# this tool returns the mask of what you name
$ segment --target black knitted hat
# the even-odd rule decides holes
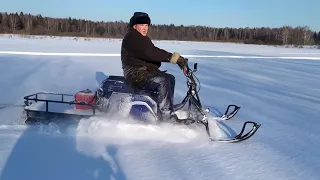
[[[130,21],[129,26],[132,27],[136,24],[146,24],[150,25],[151,24],[151,20],[148,14],[144,12],[135,12],[131,18]]]

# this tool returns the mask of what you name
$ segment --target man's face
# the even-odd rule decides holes
[[[149,28],[148,24],[137,24],[132,27],[135,29],[144,36],[146,36],[148,32],[148,26]]]

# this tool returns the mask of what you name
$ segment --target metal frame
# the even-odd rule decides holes
[[[185,97],[180,104],[175,105],[174,109],[175,111],[181,109],[188,103],[188,114],[189,118],[181,120],[184,124],[189,124],[197,122],[198,123],[202,123],[205,127],[208,136],[211,137],[210,128],[209,130],[209,125],[206,114],[210,112],[209,108],[204,110],[197,90],[197,85],[194,78],[194,74],[197,70],[197,63],[194,64],[194,68],[192,71],[187,64],[186,66],[183,70],[184,74],[187,78],[187,85],[189,88]],[[257,130],[260,126],[260,124],[254,123],[256,122],[246,121],[243,126],[241,131],[238,135],[231,139],[223,140],[219,140],[222,141],[231,141],[235,142],[244,140],[250,138]],[[232,118],[232,117],[236,115],[240,108],[241,107],[234,104],[229,104],[225,112],[220,118],[223,120],[228,120]],[[202,119],[198,119],[196,120],[191,117],[191,107],[195,107],[197,111],[195,111],[199,113],[203,116]],[[253,124],[252,128],[249,132],[242,136],[243,133],[247,124]],[[228,113],[231,107],[234,107],[234,110],[232,112]]]
[[[32,94],[31,94],[24,97],[25,101],[24,102],[25,106],[30,106],[33,102],[37,103],[38,102],[45,102],[45,111],[39,110],[34,110],[26,108],[24,109],[26,112],[27,117],[25,123],[30,123],[36,119],[48,119],[53,116],[58,117],[76,117],[80,118],[85,117],[95,116],[96,114],[95,106],[87,103],[85,102],[69,101],[65,101],[65,97],[74,97],[74,95],[70,94],[61,93],[45,92],[40,92]],[[79,105],[90,106],[92,110],[92,114],[87,115],[79,114],[73,114],[54,112],[50,112],[49,109],[49,103],[57,103],[73,105]],[[57,100],[43,99],[39,98],[40,95],[48,95],[61,96],[61,100]]]

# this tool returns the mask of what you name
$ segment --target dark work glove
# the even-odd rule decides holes
[[[187,64],[187,60],[181,56],[180,55],[179,53],[175,52],[172,54],[172,56],[170,60],[171,63],[178,64],[178,65],[182,70]]]
[[[180,56],[177,61],[178,66],[182,69],[187,66],[187,62],[188,63],[186,59],[181,56]]]

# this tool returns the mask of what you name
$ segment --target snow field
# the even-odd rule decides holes
[[[206,141],[204,131],[174,126],[166,124],[160,127],[135,123],[130,120],[109,119],[109,117],[85,119],[78,123],[68,122],[55,124],[27,127],[20,118],[22,111],[20,107],[0,109],[0,180],[17,179],[135,179],[222,179],[226,180],[249,179],[319,179],[320,156],[319,124],[320,94],[319,74],[320,61],[311,60],[319,58],[319,50],[307,49],[298,49],[226,43],[201,43],[157,41],[156,44],[166,49],[190,55],[190,63],[199,62],[197,76],[201,83],[200,97],[205,105],[211,106],[216,114],[223,113],[227,105],[234,103],[242,106],[234,120],[211,124],[216,136],[226,136],[239,132],[244,121],[251,120],[262,124],[257,133],[249,140],[239,144],[211,143]],[[0,55],[0,104],[22,104],[25,95],[39,91],[74,93],[83,89],[95,89],[100,81],[108,75],[122,75],[121,62],[118,56],[105,57],[61,55],[57,56],[12,54],[5,53]],[[119,54],[121,44],[119,40],[110,40],[74,41],[68,38],[54,39],[25,39],[17,37],[11,38],[4,36],[0,40],[1,51],[68,53],[84,53]],[[175,102],[181,100],[186,92],[185,78],[175,65],[165,64],[160,69],[166,69],[176,77]],[[276,59],[280,56],[300,57],[300,55],[311,59]],[[249,58],[254,56],[275,56],[275,58]],[[242,58],[233,58],[229,56],[236,56]]]

